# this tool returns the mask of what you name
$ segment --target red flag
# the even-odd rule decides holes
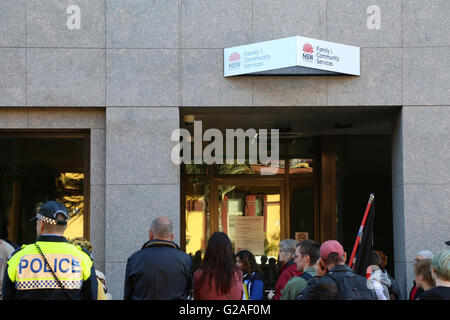
[[[363,230],[361,241],[356,255],[356,259],[354,269],[356,273],[365,276],[367,268],[370,264],[371,255],[372,255],[373,234],[373,230],[375,214],[375,202],[373,201],[369,211],[367,220]]]

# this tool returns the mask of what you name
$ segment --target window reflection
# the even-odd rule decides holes
[[[84,219],[84,197],[83,193],[84,173],[64,172],[66,173],[61,173],[57,180],[56,184],[57,196],[56,201],[62,202],[66,207],[68,209],[69,217],[67,228],[64,234],[66,238],[70,239],[81,236],[83,235]]]
[[[200,174],[207,174],[209,166],[206,164],[196,164],[193,163],[189,164],[183,164],[182,168],[184,173],[189,175]]]
[[[289,174],[312,174],[313,172],[313,160],[311,159],[302,159],[298,158],[300,159],[290,159],[289,162]]]
[[[296,138],[289,142],[288,146],[289,162],[289,175],[312,174],[313,172],[314,165],[313,162],[313,143],[312,138]]]
[[[203,179],[190,178],[187,184],[185,208],[186,236],[186,252],[191,254],[194,256],[198,251],[203,252],[206,248],[206,241],[209,234],[210,217],[209,212],[209,180]]]
[[[7,237],[12,241],[20,245],[34,242],[36,238],[36,228],[35,223],[28,222],[30,218],[34,216],[44,202],[51,200],[61,201],[67,208],[70,216],[64,236],[68,238],[79,237],[87,237],[84,233],[85,211],[85,194],[84,185],[86,176],[85,145],[86,138],[58,138],[58,132],[55,138],[41,137],[37,134],[30,134],[24,135],[12,133],[0,134],[0,222],[2,226],[2,236]]]
[[[247,163],[245,164],[222,164],[216,165],[216,174],[221,175],[261,175],[262,170],[265,168],[269,168],[272,167],[278,168],[270,173],[273,174],[284,174],[285,160],[280,160],[278,161],[273,161],[273,163],[269,165],[265,165],[260,163],[254,164]]]

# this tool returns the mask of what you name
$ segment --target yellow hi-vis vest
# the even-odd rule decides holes
[[[91,274],[91,269],[93,262],[90,256],[79,247],[65,242],[56,242],[38,241],[37,243],[41,249],[52,269],[67,290],[74,289],[81,289],[83,282],[87,280]],[[24,245],[21,250],[17,251],[8,261],[7,273],[9,278],[15,284],[16,290],[51,289],[60,289],[52,274],[34,244]]]

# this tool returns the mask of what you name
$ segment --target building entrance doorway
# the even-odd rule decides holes
[[[209,236],[216,231],[225,232],[230,238],[235,253],[244,249],[251,251],[256,256],[258,263],[262,256],[277,258],[279,241],[288,238],[300,237],[312,238],[318,235],[318,181],[315,169],[317,161],[312,138],[292,138],[281,140],[281,158],[273,175],[261,175],[262,164],[242,164],[184,165],[182,172],[182,206],[184,214],[181,220],[182,231],[181,246],[192,256],[199,255],[204,252]]]
[[[206,248],[207,239],[215,231],[226,232],[232,243],[234,253],[245,249],[253,252],[259,262],[262,255],[277,258],[278,252],[278,243],[285,238],[303,237],[312,238],[317,234],[316,228],[315,199],[313,179],[303,178],[292,178],[290,183],[286,183],[284,175],[277,177],[215,177],[211,179],[194,177],[188,177],[183,181],[185,212],[184,227],[186,252],[195,255],[198,251],[203,252]],[[290,199],[290,211],[287,210],[286,198]],[[289,194],[285,191],[288,184],[290,190]]]
[[[279,160],[275,174],[267,176],[261,174],[261,163],[249,163],[248,159],[242,164],[183,164],[181,175],[181,247],[189,254],[200,257],[206,248],[209,236],[216,231],[226,232],[232,241],[235,254],[240,249],[252,249],[259,260],[263,255],[277,258],[279,241],[289,238],[298,240],[311,239],[321,243],[326,240],[333,239],[340,241],[349,255],[355,240],[369,195],[374,192],[377,210],[374,232],[374,249],[381,250],[393,261],[391,158],[390,125],[395,110],[375,108],[358,109],[341,107],[342,108],[307,108],[295,109],[269,108],[256,112],[242,108],[224,108],[226,112],[189,108],[181,114],[192,113],[196,120],[202,121],[203,129],[216,128],[224,132],[229,128],[280,128],[279,151]],[[182,127],[190,130],[189,123],[182,123]]]

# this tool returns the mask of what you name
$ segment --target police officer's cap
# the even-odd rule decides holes
[[[33,219],[38,219],[46,223],[54,225],[67,225],[68,215],[68,211],[66,207],[62,203],[55,201],[48,201],[42,205],[35,217],[33,217],[30,221],[35,220]],[[58,216],[62,216],[63,220],[57,218]]]

